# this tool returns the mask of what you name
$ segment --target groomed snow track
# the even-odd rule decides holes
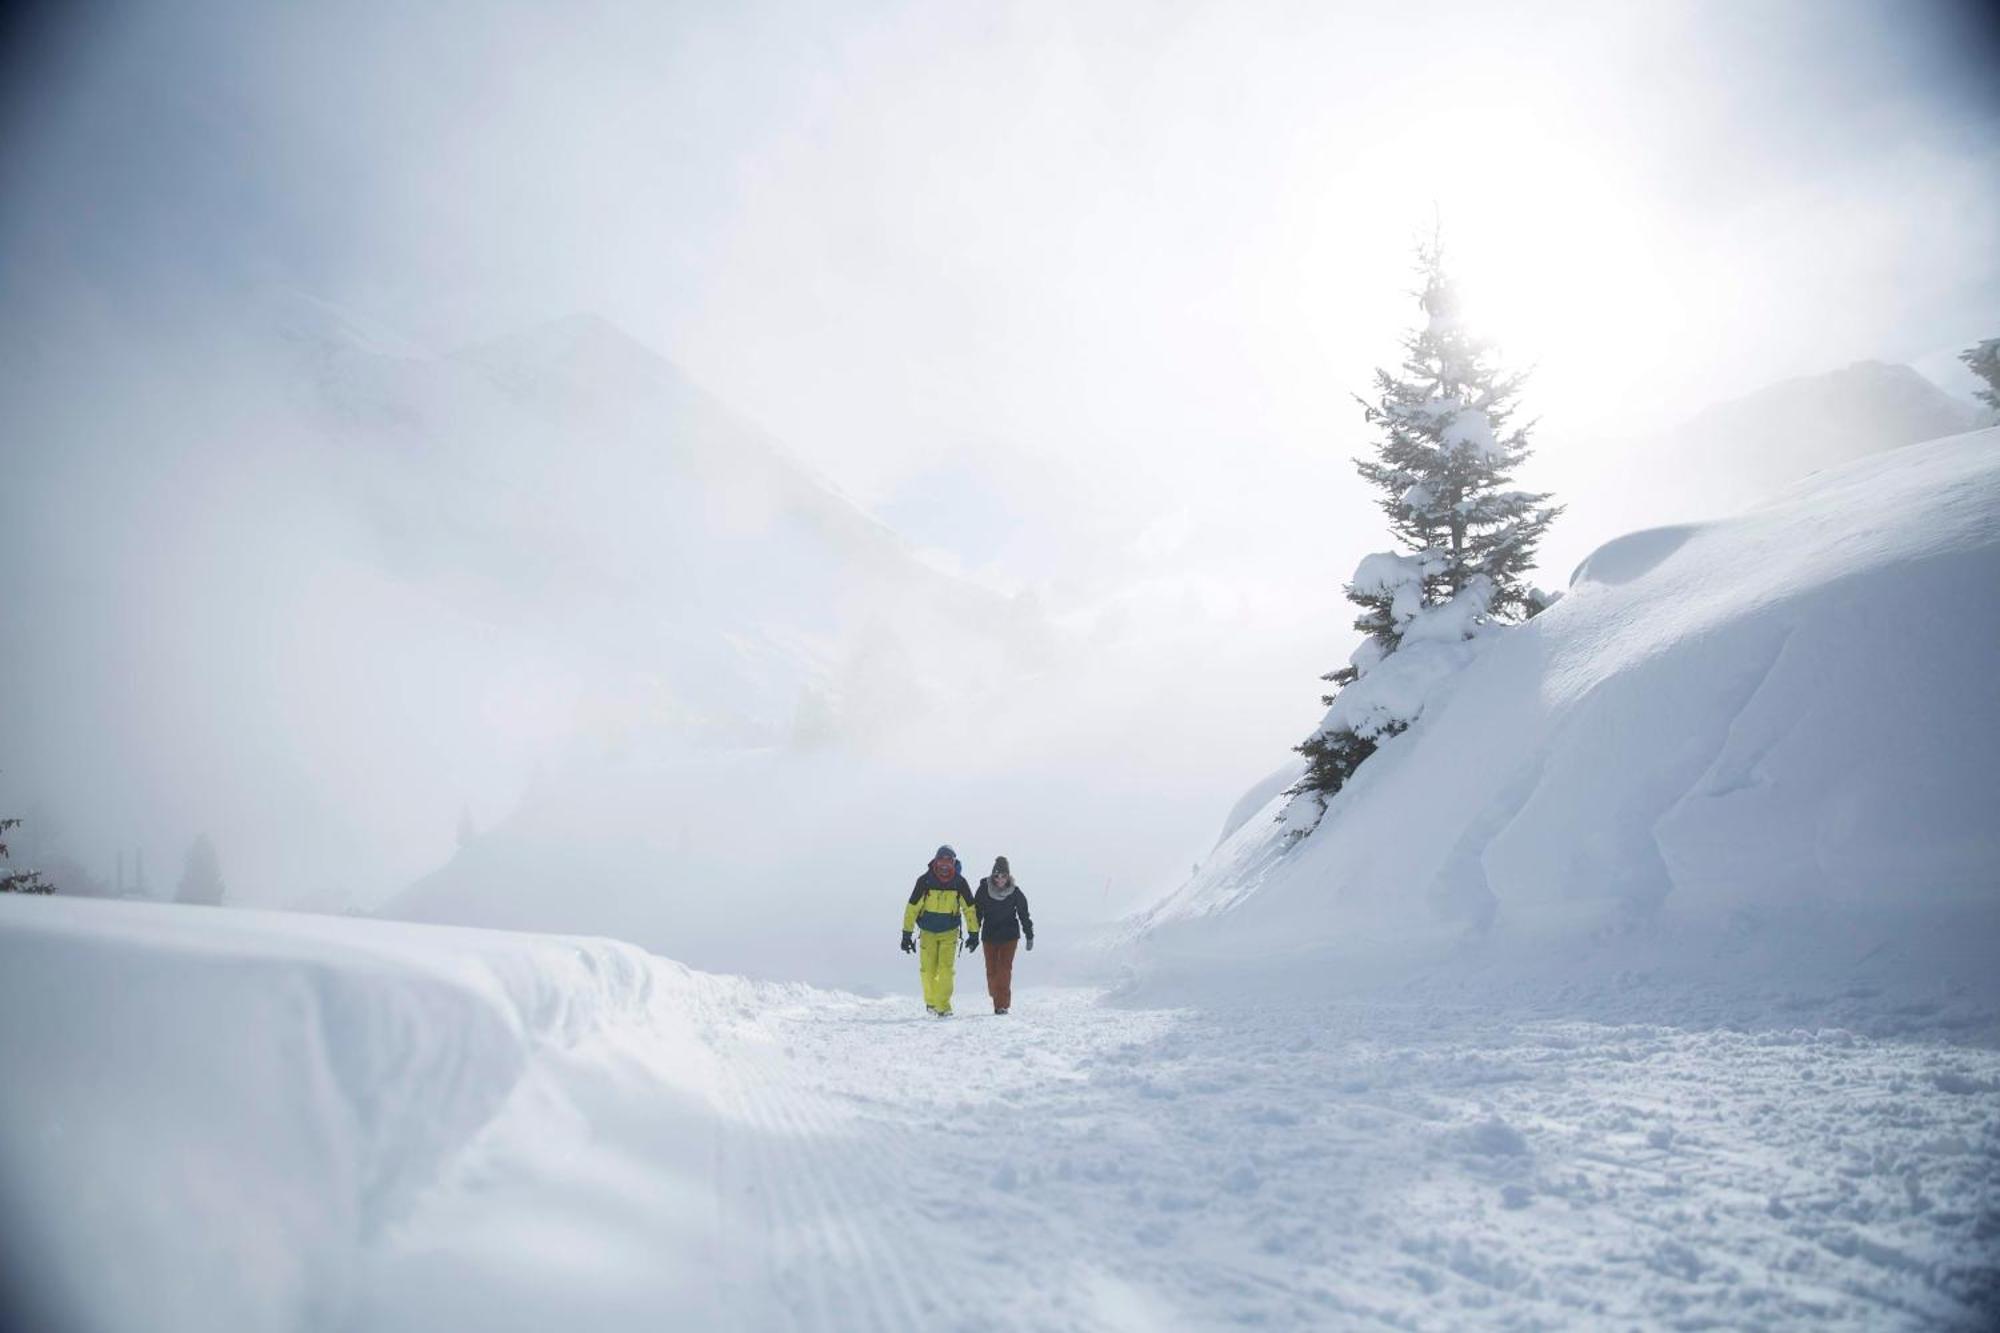
[[[1795,1020],[1645,1022],[1592,1020],[1417,1001],[1124,1009],[1093,992],[1022,988],[1014,1014],[927,1018],[914,995],[877,999],[712,977],[607,942],[196,909],[42,900],[0,902],[0,1181],[6,1188],[11,1309],[53,1330],[701,1328],[771,1330],[1645,1327],[1978,1328],[2000,1318],[2000,1054],[1955,1035],[1953,1012],[1849,995],[1841,1028]]]

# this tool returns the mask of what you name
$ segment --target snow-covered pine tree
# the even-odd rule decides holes
[[[2000,337],[1983,341],[1961,352],[1958,358],[1983,381],[1986,387],[1976,391],[1977,396],[1992,409],[2000,410]]]
[[[1404,338],[1406,356],[1400,377],[1383,368],[1376,371],[1377,402],[1363,402],[1365,419],[1380,431],[1375,458],[1358,460],[1356,469],[1382,493],[1378,502],[1398,540],[1412,552],[1435,553],[1434,568],[1424,579],[1424,605],[1434,605],[1465,589],[1473,575],[1484,574],[1493,582],[1491,613],[1504,619],[1527,616],[1531,591],[1521,578],[1533,563],[1535,547],[1561,509],[1546,503],[1550,496],[1511,488],[1512,473],[1530,454],[1527,426],[1513,425],[1514,406],[1525,375],[1500,371],[1492,362],[1490,348],[1463,324],[1458,294],[1444,266],[1441,244],[1435,235],[1417,251],[1423,323]]]
[[[216,850],[210,838],[204,833],[197,837],[188,851],[176,897],[178,902],[207,905],[219,905],[224,901],[225,891]]]
[[[9,871],[0,870],[0,892],[10,892],[32,894],[53,894],[54,886],[44,879],[39,870]],[[9,855],[9,849],[4,840],[5,835],[23,822],[18,818],[0,818],[0,860],[5,860]]]
[[[1528,426],[1514,424],[1515,403],[1525,376],[1496,367],[1489,346],[1466,327],[1436,233],[1417,251],[1421,323],[1405,337],[1401,374],[1376,370],[1376,402],[1362,401],[1366,421],[1379,431],[1374,457],[1357,460],[1358,472],[1377,488],[1392,533],[1409,554],[1382,553],[1365,558],[1345,593],[1361,610],[1353,626],[1368,636],[1348,665],[1322,678],[1337,688],[1322,699],[1331,709],[1341,692],[1399,649],[1405,632],[1419,615],[1468,594],[1456,631],[1468,634],[1482,624],[1530,618],[1550,600],[1523,580],[1542,536],[1561,511],[1545,494],[1512,488],[1512,471],[1529,456]],[[1338,790],[1379,744],[1408,723],[1379,711],[1360,729],[1330,720],[1298,747],[1308,770],[1296,790],[1326,797]]]

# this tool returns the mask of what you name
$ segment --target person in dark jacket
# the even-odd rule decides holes
[[[925,873],[919,877],[908,898],[902,926],[901,947],[904,952],[919,954],[921,984],[928,1012],[943,1017],[951,1016],[955,966],[961,919],[967,932],[965,947],[968,952],[979,946],[979,927],[971,893],[952,847],[940,845]],[[913,936],[913,932],[921,932],[921,946]]]
[[[979,934],[983,944],[988,989],[996,1014],[1007,1014],[1011,1006],[1011,974],[1017,946],[1024,938],[1028,951],[1033,949],[1034,927],[1025,895],[1012,877],[1008,858],[1001,856],[995,859],[992,873],[981,881],[973,900],[979,923]]]

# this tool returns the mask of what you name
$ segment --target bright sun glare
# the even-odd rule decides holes
[[[1582,139],[1552,137],[1548,121],[1515,109],[1462,109],[1416,125],[1371,154],[1384,168],[1394,197],[1433,200],[1443,225],[1448,264],[1460,283],[1468,317],[1517,367],[1534,367],[1533,395],[1591,420],[1615,410],[1646,367],[1671,359],[1685,336],[1688,318],[1667,260],[1657,246],[1646,210],[1604,150]]]

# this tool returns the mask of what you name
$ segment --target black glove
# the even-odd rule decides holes
[[[1025,938],[1025,950],[1032,951],[1034,944],[1034,937],[1028,934]]]
[[[917,947],[910,932],[906,931],[901,934],[900,948],[904,953],[913,953],[917,951]]]
[[[979,945],[979,933],[975,931],[969,933],[966,938],[965,945],[965,951],[970,952],[975,951]]]

